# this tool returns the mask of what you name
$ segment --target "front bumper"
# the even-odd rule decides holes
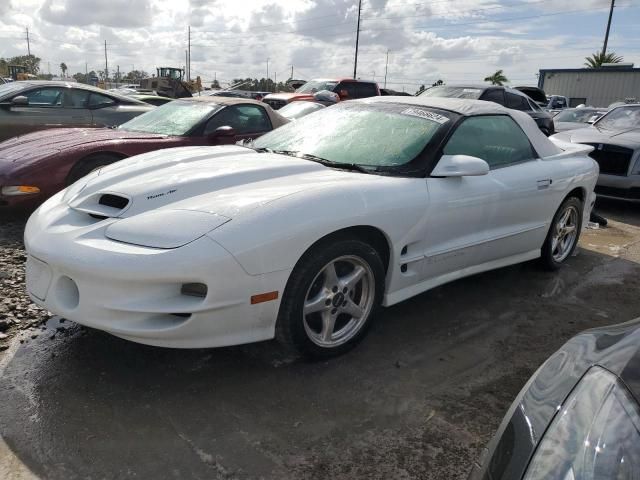
[[[623,176],[600,174],[597,183],[595,190],[598,196],[626,200],[631,201],[640,202],[640,175],[633,175]]]
[[[149,248],[108,240],[103,231],[117,219],[96,220],[83,213],[68,209],[57,196],[32,215],[25,230],[25,246],[28,254],[26,282],[27,290],[33,301],[47,310],[81,324],[136,342],[164,347],[191,348],[215,347],[253,342],[273,338],[279,303],[289,272],[282,271],[261,275],[249,275],[225,249],[206,235],[180,248],[170,249]],[[181,286],[187,283],[203,283],[208,287],[205,298],[181,295]],[[252,295],[275,290],[279,291],[279,299],[252,306],[250,299]]]

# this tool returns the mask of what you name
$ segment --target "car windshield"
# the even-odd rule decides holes
[[[309,81],[302,86],[296,90],[296,93],[315,93],[319,91],[326,90],[332,91],[337,86],[338,82],[334,81]]]
[[[449,122],[451,117],[450,113],[426,107],[387,103],[371,104],[347,102],[322,110],[279,128],[254,141],[255,148],[293,153],[302,158],[306,155],[316,157],[329,163],[339,163],[367,167],[393,167],[407,164],[419,155],[440,128]]]
[[[10,82],[10,83],[0,85],[0,98],[4,97],[9,94],[11,94],[20,90],[24,88],[24,85],[19,83]]]
[[[457,98],[466,99],[479,99],[483,91],[483,90],[479,88],[464,87],[436,86],[428,89],[421,93],[420,96],[433,97]]]
[[[638,128],[640,127],[640,106],[629,106],[625,107],[619,107],[612,110],[595,123],[597,127],[606,129],[615,130]]]
[[[576,110],[570,109],[559,112],[554,118],[554,121],[564,122],[587,123],[592,119],[596,119],[602,114],[595,110],[575,109]]]
[[[222,106],[212,103],[176,100],[165,104],[150,111],[136,117],[118,127],[121,130],[159,134],[181,136],[188,133],[202,121],[213,113],[221,108]]]
[[[278,113],[283,116],[290,119],[297,119],[315,111],[325,108],[324,105],[312,102],[300,101],[296,101],[298,102],[293,102],[279,109]]]

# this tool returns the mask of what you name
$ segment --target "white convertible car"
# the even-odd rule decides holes
[[[329,107],[264,135],[249,146],[192,147],[163,150],[133,157],[93,172],[43,204],[30,218],[25,231],[28,293],[37,304],[68,319],[140,343],[171,347],[215,347],[277,338],[287,346],[308,356],[330,356],[346,351],[364,336],[379,305],[389,306],[444,283],[484,271],[541,257],[543,263],[554,270],[569,258],[593,206],[598,166],[588,155],[592,147],[548,141],[528,115],[483,101],[421,97],[377,97]]]

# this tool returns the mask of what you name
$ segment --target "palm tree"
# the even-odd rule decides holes
[[[503,74],[503,70],[501,69],[502,70],[497,70],[494,74],[485,78],[484,81],[489,82],[493,85],[495,85],[502,86],[503,84],[508,82],[508,81],[507,77]]]
[[[600,68],[603,64],[610,63],[620,63],[623,61],[623,57],[616,55],[615,52],[610,52],[605,54],[601,53],[595,53],[588,57],[584,57],[586,61],[584,65],[589,68]]]
[[[62,72],[62,76],[65,77],[66,77],[66,72],[68,68],[66,64],[63,61],[60,65],[60,68]]]

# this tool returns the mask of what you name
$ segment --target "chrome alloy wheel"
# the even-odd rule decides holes
[[[569,205],[561,214],[554,228],[552,239],[551,251],[554,261],[561,263],[566,259],[572,250],[578,236],[578,230],[579,212],[575,206]]]
[[[303,308],[303,322],[306,333],[311,341],[318,346],[328,348],[336,347],[347,342],[357,334],[366,322],[374,304],[375,296],[375,278],[372,270],[368,264],[359,257],[350,255],[336,258],[322,268],[312,282],[305,296]]]

